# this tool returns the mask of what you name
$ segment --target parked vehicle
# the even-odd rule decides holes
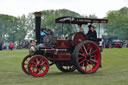
[[[118,39],[119,40],[113,40],[112,43],[112,48],[122,48],[123,44],[123,41]]]
[[[103,40],[103,47],[106,48],[112,48],[112,44],[113,40],[118,40],[118,37],[114,36],[110,36],[112,37],[108,37]]]

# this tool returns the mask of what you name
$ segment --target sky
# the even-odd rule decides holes
[[[72,11],[74,11],[82,15],[87,15],[87,16],[91,14],[94,14],[100,18],[101,18],[105,17],[108,12],[108,11],[113,10],[118,10],[123,7],[128,7],[128,0],[0,0],[0,14],[6,14],[14,16],[20,16],[24,14],[27,15],[28,13],[32,13],[36,11],[39,11],[51,9],[68,9]]]

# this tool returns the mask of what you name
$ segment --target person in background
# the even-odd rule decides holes
[[[9,46],[10,50],[13,50],[13,43],[11,42],[10,41]]]
[[[9,48],[9,43],[7,41],[5,44],[7,51]]]
[[[95,30],[95,26],[91,25],[88,26],[89,30],[88,33],[86,35],[88,40],[96,41],[97,39],[97,34]]]
[[[82,24],[78,24],[79,32],[84,32],[83,28],[82,27],[81,28]]]

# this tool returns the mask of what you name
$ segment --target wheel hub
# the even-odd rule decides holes
[[[38,69],[42,67],[41,66],[39,63],[37,66]]]
[[[89,60],[90,60],[91,56],[88,54],[87,56],[86,54],[86,59]]]

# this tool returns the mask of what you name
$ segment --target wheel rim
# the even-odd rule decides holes
[[[78,63],[81,69],[82,70],[86,73],[91,73],[96,71],[100,64],[100,58],[101,60],[100,56],[101,58],[100,53],[100,52],[96,45],[90,42],[82,44],[79,50],[77,59],[78,61]]]
[[[28,67],[28,71],[34,76],[38,77],[42,76],[46,74],[49,68],[49,64],[46,58],[42,56],[36,56],[32,58],[29,62]]]
[[[32,56],[28,55],[23,59],[22,64],[22,70],[27,74],[29,74],[27,67],[29,61],[31,57]]]

